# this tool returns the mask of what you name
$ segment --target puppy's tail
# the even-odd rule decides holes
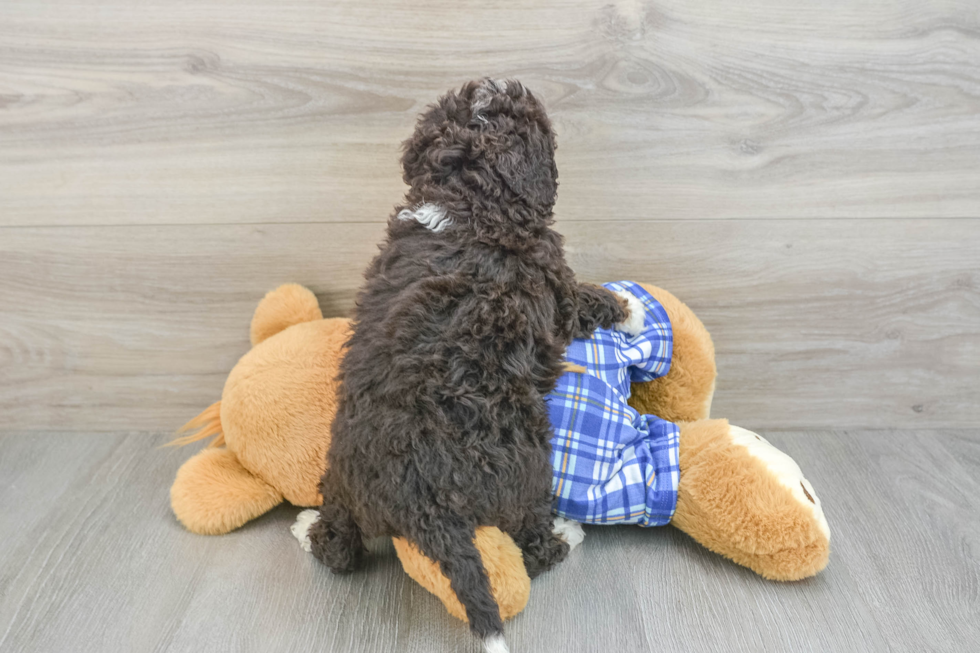
[[[493,596],[490,583],[479,552],[474,543],[475,528],[456,516],[430,521],[430,528],[417,529],[412,538],[424,554],[439,564],[443,572],[448,578],[452,589],[463,606],[472,632],[482,640],[485,653],[510,653],[504,637],[499,608]]]

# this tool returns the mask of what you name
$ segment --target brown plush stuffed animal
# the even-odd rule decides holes
[[[319,506],[318,483],[324,469],[336,399],[336,375],[349,327],[346,318],[323,319],[314,293],[299,285],[285,285],[269,293],[257,307],[251,326],[251,348],[230,373],[220,400],[182,429],[196,432],[173,441],[180,445],[216,435],[215,441],[181,466],[171,490],[172,511],[189,530],[203,534],[224,534],[259,516],[285,500],[297,506]],[[643,285],[666,309],[673,331],[673,355],[667,376],[632,387],[631,405],[639,411],[680,424],[680,477],[676,510],[671,522],[706,547],[773,580],[796,580],[817,574],[828,562],[830,533],[818,497],[794,461],[757,435],[721,420],[707,420],[715,381],[714,349],[706,328],[687,306],[663,289]],[[502,618],[512,617],[525,607],[531,586],[519,550],[509,537],[491,526],[478,529],[476,539]],[[436,564],[421,555],[411,543],[398,538],[393,541],[406,573],[441,599],[450,613],[465,621],[465,612]]]

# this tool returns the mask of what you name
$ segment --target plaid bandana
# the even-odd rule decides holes
[[[676,425],[651,415],[642,415],[628,405],[631,382],[645,382],[668,374],[672,352],[672,334],[669,319],[663,306],[637,283],[624,281],[604,284],[608,290],[629,292],[640,299],[645,309],[644,331],[635,337],[616,330],[597,329],[591,338],[574,340],[566,352],[566,361],[586,367],[588,374],[567,372],[561,376],[554,391],[546,398],[555,432],[552,441],[554,513],[571,520],[595,524],[638,524],[642,526],[659,526],[669,523],[675,510],[679,477],[679,430]]]

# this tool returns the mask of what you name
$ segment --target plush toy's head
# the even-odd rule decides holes
[[[226,533],[267,511],[284,500],[299,506],[316,506],[322,501],[317,486],[324,470],[331,423],[336,410],[337,381],[342,345],[349,336],[349,321],[343,318],[323,319],[315,295],[302,286],[290,284],[269,293],[256,309],[250,331],[253,348],[240,359],[226,380],[221,400],[184,427],[200,431],[175,442],[184,444],[220,433],[219,438],[181,467],[171,491],[172,506],[178,519],[191,531],[209,534]]]

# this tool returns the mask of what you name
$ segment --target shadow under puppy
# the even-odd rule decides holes
[[[495,526],[510,535],[522,551],[531,578],[564,559],[569,546],[553,533],[550,449],[552,427],[544,400],[562,372],[565,349],[573,337],[587,337],[598,325],[608,329],[630,317],[625,303],[604,288],[578,284],[564,259],[561,236],[551,228],[557,188],[554,134],[544,108],[520,82],[481,80],[446,95],[422,115],[401,159],[409,188],[404,203],[389,221],[386,240],[366,273],[340,372],[341,388],[326,471],[319,487],[325,500],[309,533],[313,554],[336,572],[352,570],[364,552],[362,537],[404,536],[440,566],[464,608],[472,629],[488,651],[506,651],[499,611],[473,537],[476,526]]]

